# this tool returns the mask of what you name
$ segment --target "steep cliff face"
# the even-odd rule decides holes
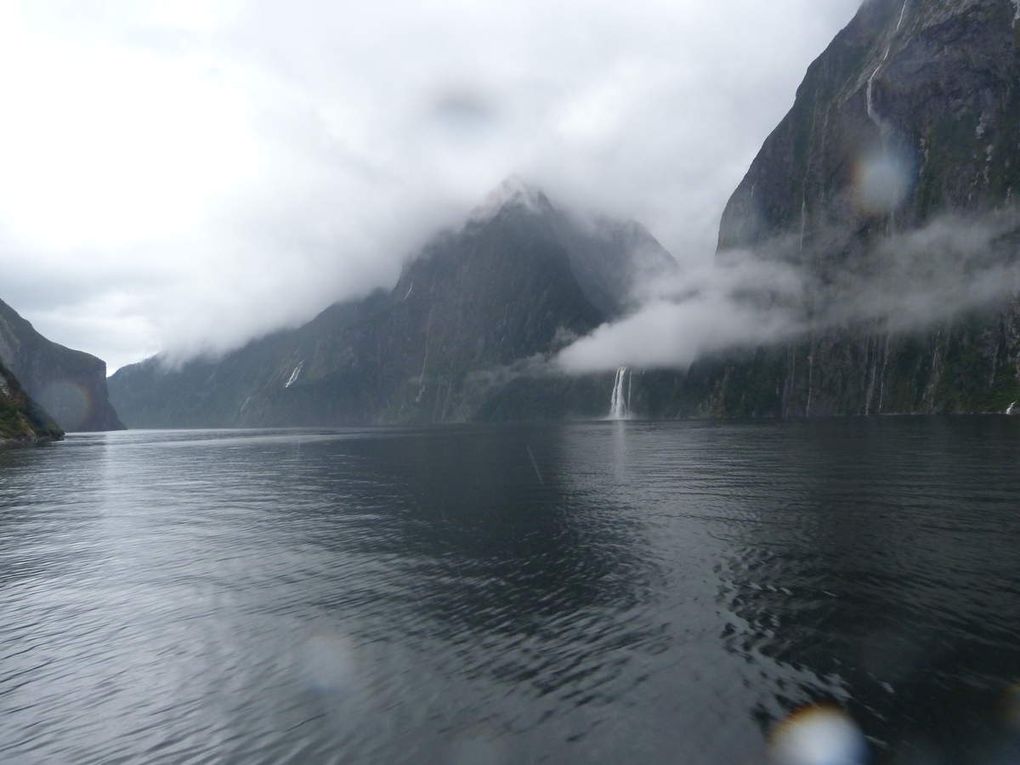
[[[824,283],[867,256],[881,237],[919,227],[948,211],[966,215],[1012,205],[1020,183],[1020,8],[1014,0],[867,0],[853,20],[809,70],[792,109],[766,142],[725,210],[720,231],[720,249],[759,246],[780,236],[799,242],[800,266]],[[801,343],[698,365],[692,372],[692,384],[702,395],[692,410],[721,415],[808,415],[1003,411],[1020,396],[1020,300],[1002,300],[923,329],[891,330],[889,322],[874,320],[821,329]]]
[[[852,274],[878,272],[898,257],[889,237],[921,228],[948,213],[968,217],[1016,206],[1020,177],[1020,6],[1013,0],[866,0],[856,16],[809,69],[790,112],[766,142],[726,208],[720,228],[719,249],[750,248],[760,256],[789,259],[817,290],[808,296],[804,324],[816,330],[792,343],[723,355],[698,363],[685,374],[638,374],[629,385],[638,413],[658,417],[791,417],[890,413],[1001,412],[1020,399],[1020,296],[1003,295],[967,305],[965,312],[934,312],[938,320],[902,322],[895,315],[848,311],[840,321],[815,321],[832,295],[825,289]],[[115,404],[133,425],[258,425],[408,422],[604,414],[614,376],[566,380],[517,375],[525,358],[552,350],[629,308],[631,275],[663,267],[662,249],[639,227],[605,221],[582,226],[529,188],[507,186],[463,230],[437,239],[405,271],[393,291],[329,309],[304,328],[267,337],[217,362],[194,362],[168,373],[157,359],[120,372],[111,383]],[[1020,239],[1015,232],[995,256],[1020,261]]]
[[[11,445],[28,445],[61,439],[64,433],[43,410],[24,392],[16,378],[4,367],[0,364],[0,447]]]
[[[353,303],[335,305],[301,328],[271,335],[215,361],[198,360],[168,371],[158,358],[121,370],[109,380],[112,399],[131,427],[345,425],[604,415],[608,409],[613,378],[568,379],[534,374],[527,360],[550,352],[624,310],[629,303],[634,272],[672,268],[673,260],[639,225],[579,220],[559,209],[538,191],[514,184],[504,188],[460,230],[439,236],[405,268],[395,288]]]
[[[105,362],[88,354],[66,348],[50,341],[41,335],[11,307],[0,301],[0,360],[21,383],[27,393],[49,413],[63,429],[70,431],[99,431],[124,429],[108,398]]]

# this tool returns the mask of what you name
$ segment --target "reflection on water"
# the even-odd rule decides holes
[[[805,704],[836,703],[860,724],[878,763],[1012,762],[1017,760],[1020,609],[1020,423],[999,417],[738,425],[598,423],[550,427],[458,428],[409,432],[149,432],[80,436],[48,449],[0,453],[0,762],[440,762],[477,764],[531,762],[763,763],[773,730],[790,731],[782,741],[809,741],[802,723],[777,724]],[[841,718],[818,712],[795,719],[831,726]]]

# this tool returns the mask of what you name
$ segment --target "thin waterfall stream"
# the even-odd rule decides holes
[[[630,405],[632,382],[632,374],[628,367],[620,367],[616,373],[610,405],[609,420],[625,420],[631,417]]]

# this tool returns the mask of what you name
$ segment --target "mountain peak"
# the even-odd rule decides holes
[[[515,174],[506,178],[494,189],[488,194],[482,204],[474,210],[471,216],[473,220],[486,220],[492,218],[505,209],[513,207],[518,207],[534,213],[540,213],[554,210],[551,202],[542,190],[532,185],[520,176]]]

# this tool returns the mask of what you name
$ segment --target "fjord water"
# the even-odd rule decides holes
[[[987,417],[732,424],[590,423],[552,426],[345,432],[250,431],[150,432],[74,436],[51,448],[0,453],[0,762],[19,762],[761,763],[772,726],[802,704],[831,701],[847,709],[864,728],[878,762],[991,762],[1014,748],[1018,708],[1010,706],[1010,690],[1020,675],[1020,419]]]

